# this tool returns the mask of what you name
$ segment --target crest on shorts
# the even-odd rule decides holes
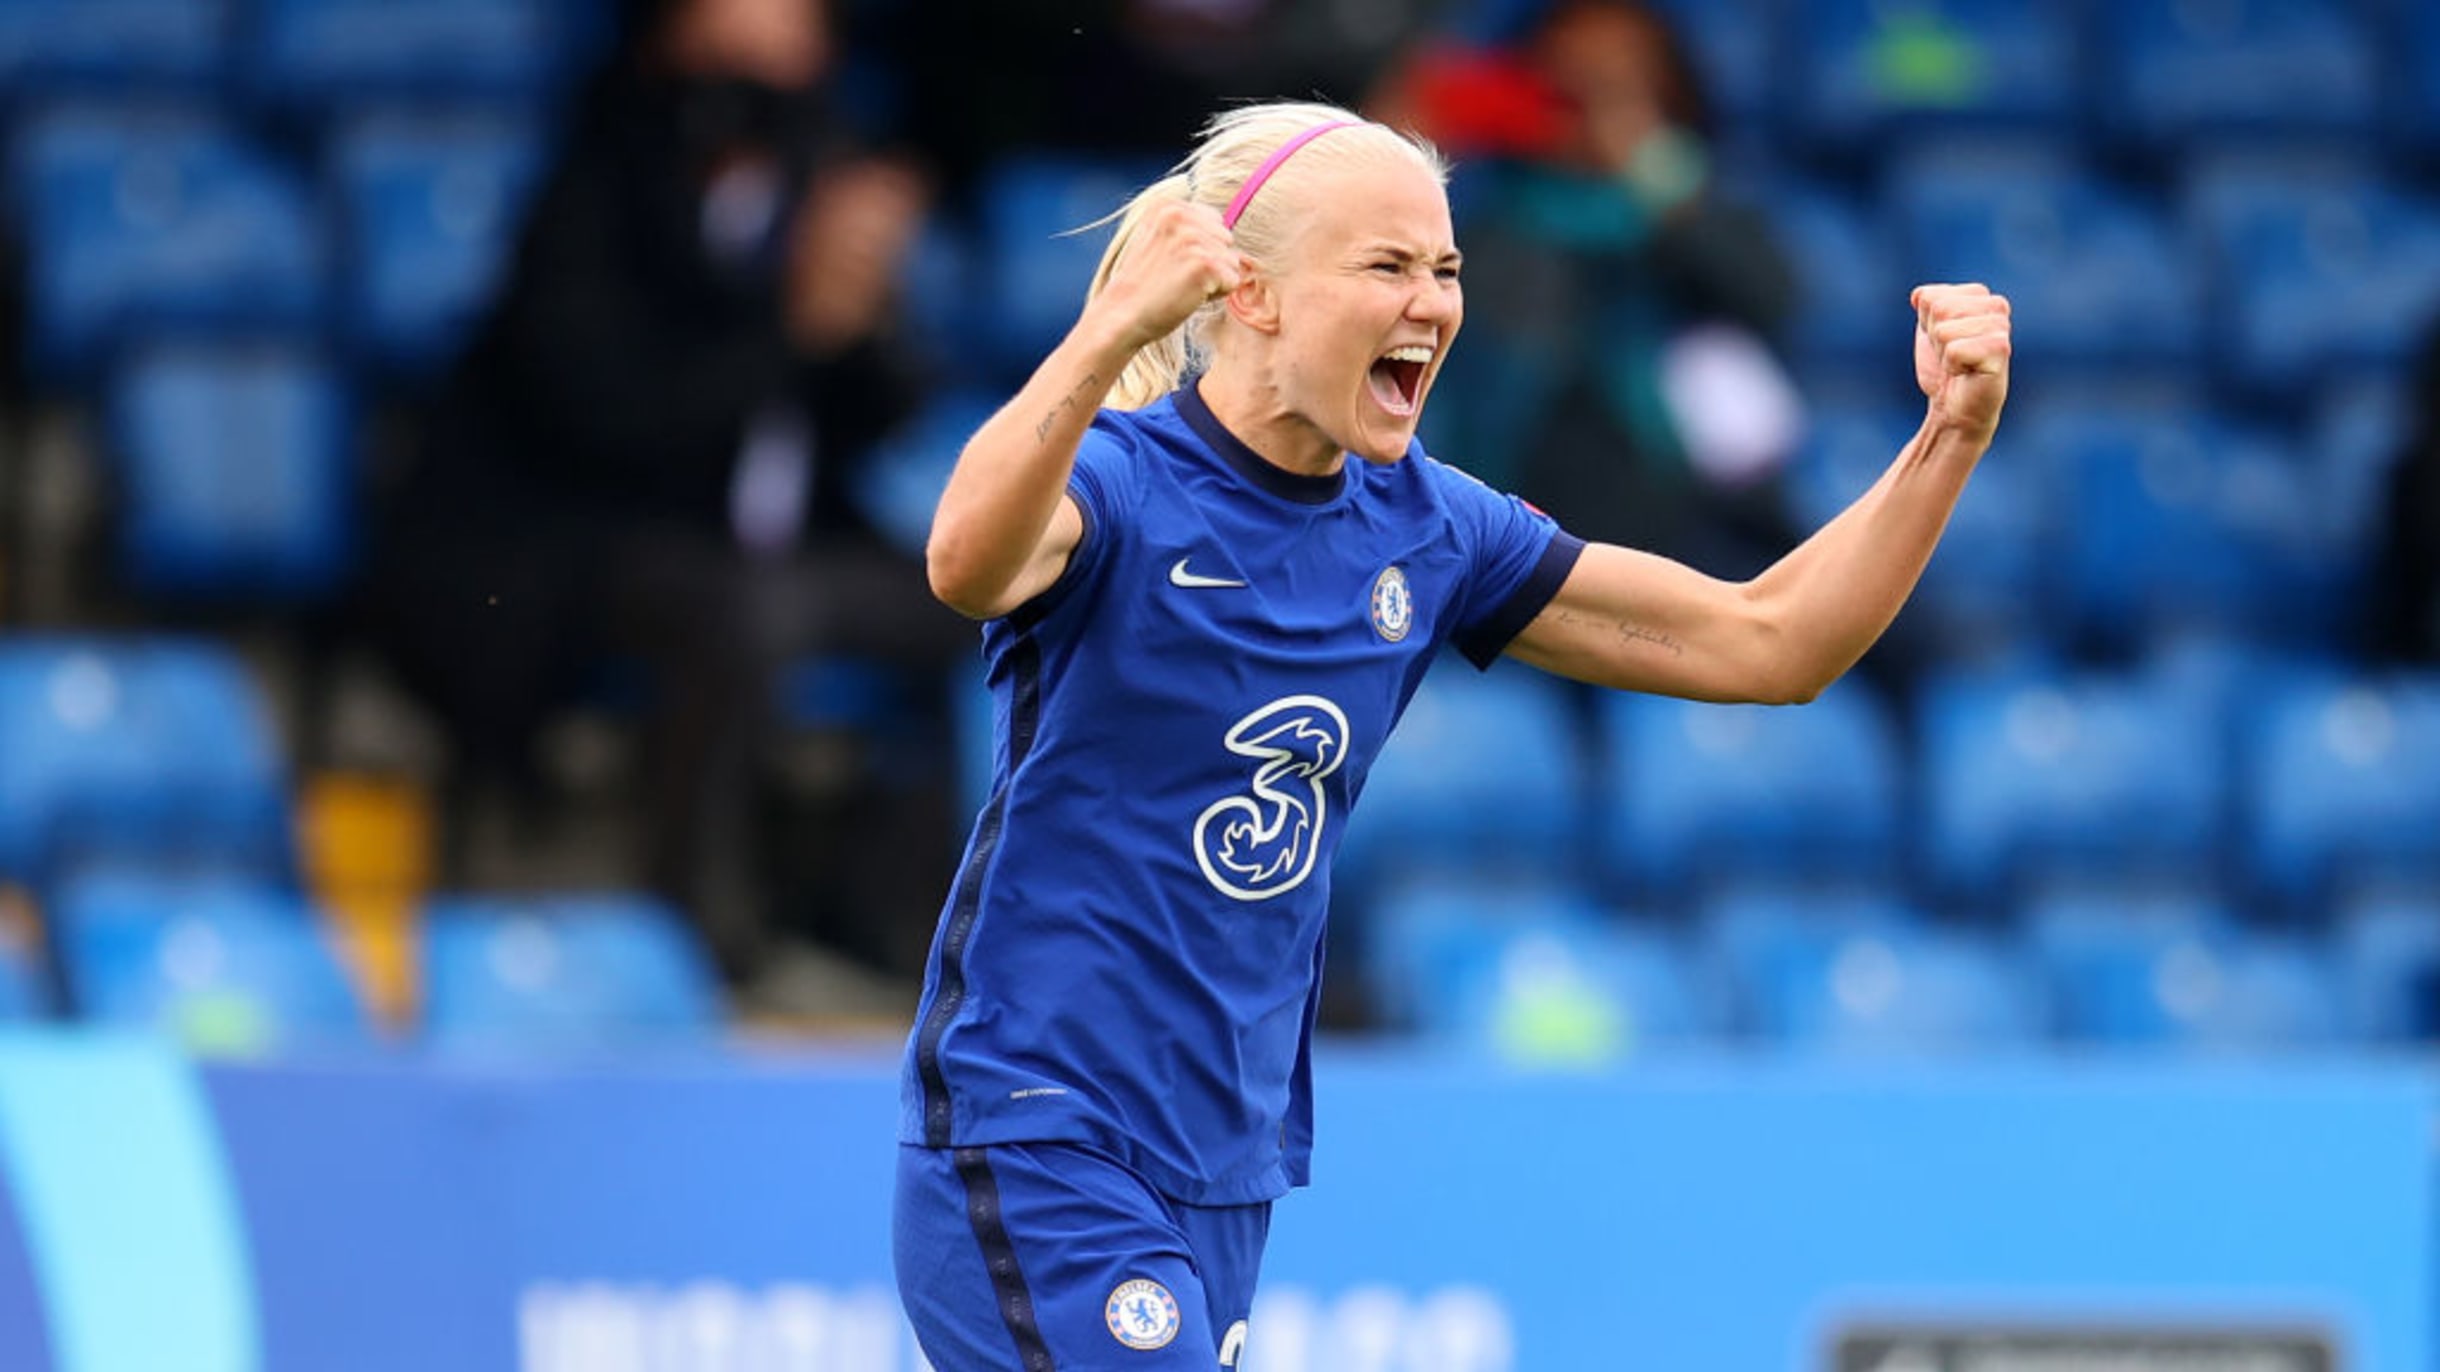
[[[1406,637],[1413,624],[1413,603],[1407,579],[1399,566],[1391,565],[1379,574],[1371,591],[1370,602],[1371,623],[1378,636],[1388,642],[1399,642]]]
[[[1106,1319],[1109,1330],[1117,1340],[1128,1347],[1140,1350],[1152,1350],[1164,1347],[1174,1339],[1181,1325],[1179,1305],[1173,1295],[1160,1283],[1147,1279],[1134,1279],[1122,1283],[1112,1291],[1106,1305]]]

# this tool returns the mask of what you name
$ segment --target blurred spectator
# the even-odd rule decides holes
[[[2435,332],[2419,356],[2410,391],[2407,442],[2391,469],[2383,541],[2376,577],[2379,612],[2376,647],[2384,656],[2408,662],[2440,663],[2440,332]]]
[[[753,803],[775,729],[775,685],[784,667],[807,652],[853,654],[914,667],[937,698],[942,666],[972,646],[972,630],[930,599],[921,569],[865,527],[847,497],[856,462],[918,399],[911,372],[892,345],[897,262],[927,205],[926,183],[908,164],[866,151],[833,112],[834,31],[820,0],[630,0],[622,46],[589,93],[491,316],[430,412],[414,459],[385,501],[371,594],[373,619],[401,676],[441,714],[457,745],[462,780],[504,781],[531,796],[535,733],[554,710],[598,688],[605,662],[645,668],[643,813],[650,881],[693,913],[733,982],[764,964],[774,912]],[[954,852],[945,816],[924,816],[868,840],[849,880],[897,878],[898,899],[872,898],[835,937],[871,962],[915,968]]]
[[[1454,191],[1469,294],[1465,335],[1436,398],[1435,451],[1542,506],[1578,535],[1655,551],[1721,575],[1750,575],[1791,544],[1774,480],[1799,424],[1793,389],[1765,344],[1793,307],[1795,278],[1760,214],[1724,195],[1708,169],[1710,118],[1704,91],[1679,39],[1659,13],[1633,0],[1556,0],[1502,51],[1423,50],[1376,95],[1375,115],[1420,129],[1461,161]]]

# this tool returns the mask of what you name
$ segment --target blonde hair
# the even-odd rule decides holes
[[[1330,123],[1350,124],[1314,138],[1275,170],[1244,208],[1234,230],[1236,245],[1261,268],[1281,262],[1310,188],[1328,184],[1328,177],[1401,156],[1446,184],[1448,165],[1428,143],[1324,102],[1281,102],[1241,107],[1217,114],[1204,128],[1192,151],[1161,179],[1142,189],[1119,211],[1087,228],[1116,221],[1116,228],[1087,291],[1088,300],[1101,293],[1138,225],[1152,208],[1165,203],[1193,201],[1221,211],[1270,155],[1297,136]],[[1171,333],[1140,350],[1129,362],[1105,403],[1112,408],[1134,410],[1169,393],[1205,361],[1208,332],[1222,312],[1219,301],[1209,302]]]

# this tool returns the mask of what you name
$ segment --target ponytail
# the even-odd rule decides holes
[[[1196,336],[1202,323],[1218,306],[1208,304],[1169,334],[1143,347],[1128,361],[1104,403],[1108,408],[1131,410],[1141,408],[1177,389],[1199,358]],[[1187,202],[1193,198],[1195,187],[1192,177],[1181,168],[1139,191],[1115,216],[1116,228],[1088,288],[1087,301],[1100,295],[1139,224],[1151,210],[1162,204]],[[1110,222],[1107,218],[1085,228]]]

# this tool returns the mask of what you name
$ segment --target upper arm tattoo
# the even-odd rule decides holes
[[[1573,626],[1586,626],[1614,635],[1621,640],[1655,647],[1674,657],[1683,657],[1685,649],[1683,644],[1673,636],[1661,630],[1629,620],[1590,615],[1567,609],[1557,609],[1552,612],[1554,625]]]

